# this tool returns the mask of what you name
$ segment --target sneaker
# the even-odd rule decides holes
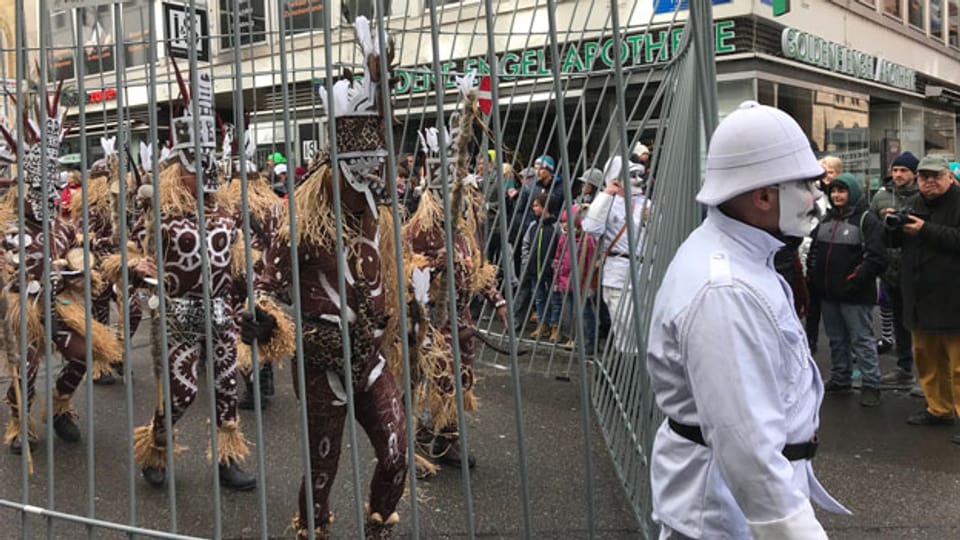
[[[907,424],[916,425],[932,426],[939,425],[951,425],[954,423],[954,419],[952,415],[946,416],[937,416],[930,413],[926,409],[918,413],[910,416],[906,420]]]
[[[960,434],[955,434],[950,439],[952,443],[960,445]]]
[[[914,384],[915,379],[912,373],[899,367],[883,375],[880,380],[881,384],[891,386],[909,386]]]
[[[911,388],[909,392],[909,396],[920,398],[925,398],[925,395],[921,386],[916,382]]]
[[[838,383],[831,379],[825,383],[824,388],[826,393],[847,393],[852,392],[852,383],[842,384]]]
[[[877,340],[877,344],[876,346],[878,354],[884,354],[892,350],[894,344],[890,341],[882,338]]]
[[[63,441],[67,443],[74,443],[79,441],[81,436],[80,430],[76,423],[72,412],[66,412],[54,416],[53,421],[54,430],[57,436]]]
[[[881,393],[879,388],[871,387],[866,387],[861,390],[860,405],[864,407],[878,407],[881,403]]]

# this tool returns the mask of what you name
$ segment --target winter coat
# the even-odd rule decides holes
[[[882,220],[881,212],[887,208],[893,208],[899,210],[906,208],[907,201],[918,193],[918,188],[916,182],[908,186],[899,187],[890,179],[882,189],[878,190],[871,201],[870,209]],[[887,253],[888,265],[887,269],[881,277],[888,284],[899,287],[901,262],[901,252],[900,248],[887,247]]]
[[[556,219],[552,217],[546,217],[541,221],[532,221],[528,227],[523,241],[523,260],[524,276],[541,279],[549,285],[553,279],[553,261],[556,244],[555,232]]]
[[[834,181],[848,186],[850,194],[847,204],[840,208],[832,206],[825,219],[813,230],[813,241],[807,261],[810,286],[823,300],[854,304],[875,304],[877,300],[876,280],[886,268],[883,226],[878,217],[862,204],[862,191],[857,181],[847,181],[841,174]]]
[[[902,263],[900,281],[903,299],[904,326],[911,331],[928,332],[960,332],[960,289],[957,285],[957,280],[960,275],[960,187],[953,185],[941,196],[928,201],[919,194],[906,201],[906,206],[924,218],[925,224],[917,235],[908,235],[899,230],[889,232],[888,241],[894,246],[902,246]]]
[[[569,238],[562,233],[558,239],[559,247],[553,264],[556,274],[556,290],[565,292],[571,291],[573,252],[568,250]],[[590,235],[581,232],[576,239],[576,254],[578,261],[578,267],[580,282],[585,285],[580,290],[587,291],[586,283],[596,249],[596,240]]]

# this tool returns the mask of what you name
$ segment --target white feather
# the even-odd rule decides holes
[[[412,274],[412,278],[415,300],[425,306],[429,301],[430,275],[430,268],[414,268]]]
[[[439,139],[438,141],[439,132],[438,128],[434,127],[430,127],[425,129],[427,147],[430,153],[435,154],[439,153]]]
[[[473,69],[462,76],[455,76],[455,80],[461,96],[462,98],[466,98],[469,91],[470,91],[475,87],[477,78],[477,69]]]
[[[619,180],[621,168],[622,168],[622,160],[621,156],[611,156],[608,160],[604,168],[604,182],[608,183],[613,180]]]
[[[153,149],[152,145],[148,145],[141,141],[139,144],[139,148],[140,164],[142,168],[146,170],[152,168],[152,153]]]

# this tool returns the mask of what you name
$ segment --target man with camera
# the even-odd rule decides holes
[[[934,425],[953,424],[955,413],[960,412],[960,377],[952,377],[952,373],[960,369],[960,289],[955,285],[956,276],[960,274],[960,187],[954,184],[947,160],[939,155],[927,155],[920,162],[918,168],[918,194],[907,200],[902,211],[889,208],[882,210],[890,247],[902,247],[900,282],[902,292],[904,324],[912,332],[914,357],[920,382],[927,402],[926,409],[908,418],[907,422],[914,425]],[[960,435],[955,435],[951,441],[960,444]]]
[[[902,293],[900,285],[901,252],[900,248],[887,247],[888,267],[881,277],[880,285],[882,294],[891,307],[897,358],[897,369],[881,376],[881,383],[887,385],[910,385],[914,384],[912,341],[910,333],[904,325]],[[870,209],[883,219],[883,209],[905,210],[907,201],[918,193],[916,176],[919,159],[910,152],[904,152],[894,160],[890,170],[890,181],[876,193],[870,204]]]

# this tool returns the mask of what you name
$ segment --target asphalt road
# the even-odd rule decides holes
[[[819,514],[832,539],[960,539],[960,447],[948,441],[955,428],[921,428],[906,425],[903,419],[923,406],[921,400],[893,390],[884,392],[883,406],[872,410],[859,407],[856,395],[827,397],[821,412],[821,448],[814,465],[824,486],[856,514],[851,517]],[[550,363],[542,356],[535,361],[524,360],[520,380],[527,487],[527,518],[533,539],[588,538],[587,508],[592,506],[595,538],[640,538],[640,533],[596,426],[591,424],[592,491],[586,487],[580,383],[575,366],[568,381],[552,376],[566,373],[566,357]],[[89,506],[87,444],[92,438],[95,452],[93,502],[96,519],[131,524],[130,502],[134,497],[137,526],[169,531],[172,519],[166,490],[151,489],[129,465],[125,386],[94,387],[95,439],[88,431],[85,393],[76,395],[84,440],[75,446],[53,440],[55,494],[52,505],[57,511],[86,515]],[[479,462],[470,477],[473,528],[478,538],[523,538],[524,513],[513,381],[509,371],[488,366],[479,367],[480,411],[470,419],[470,445]],[[301,469],[298,409],[291,390],[289,365],[278,373],[278,395],[263,415],[264,444],[253,451],[264,451],[267,528],[269,538],[293,538],[289,523],[295,512]],[[191,448],[176,461],[176,519],[178,533],[207,537],[215,535],[215,501],[212,495],[213,472],[205,457],[209,395],[204,391],[178,427],[178,441]],[[447,468],[429,482],[419,482],[417,521],[421,538],[468,538],[468,502],[460,470]],[[240,493],[223,492],[219,505],[223,538],[260,538],[259,492]],[[336,538],[357,538],[358,529],[350,448],[345,448],[332,496]],[[154,390],[147,349],[138,347],[133,357],[134,425],[144,424],[152,412]],[[50,521],[32,515],[27,519],[26,538],[83,538],[89,533],[83,526],[55,519]],[[0,499],[23,502],[19,457],[0,451]],[[30,481],[29,501],[36,506],[49,504],[47,436],[34,454],[37,471]],[[361,430],[358,443],[361,497],[365,496],[374,457]],[[24,527],[17,511],[0,507],[0,538],[20,538]],[[413,536],[413,507],[408,493],[400,504],[399,538]],[[244,411],[241,419],[248,438],[254,439],[255,415]],[[127,538],[124,533],[96,528],[90,538]],[[823,343],[818,358],[824,370],[829,363]],[[133,344],[143,345],[147,333],[142,329]],[[246,467],[252,471],[257,460],[252,456]],[[892,358],[884,356],[883,367],[892,366]],[[135,475],[131,493],[129,475]],[[0,420],[6,423],[5,407]]]

